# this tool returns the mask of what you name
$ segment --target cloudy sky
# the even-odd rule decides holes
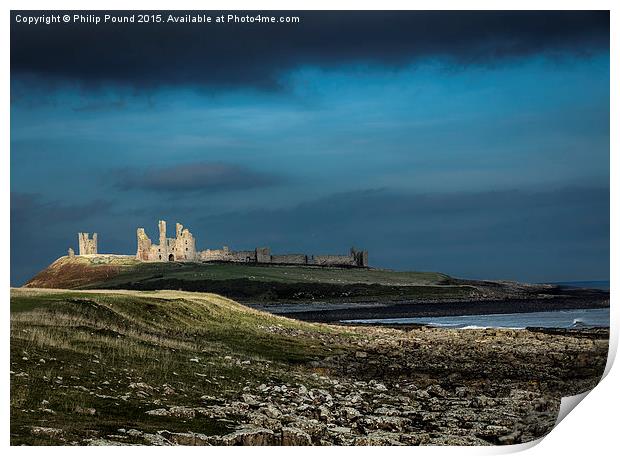
[[[79,24],[23,25],[11,15],[11,284],[19,285],[77,243],[77,231],[99,232],[99,252],[136,253],[135,227],[142,226],[156,239],[157,219],[182,222],[196,235],[199,249],[228,245],[239,250],[268,244],[275,252],[346,253],[351,245],[369,250],[370,265],[403,270],[434,270],[462,277],[533,281],[594,280],[609,278],[609,17],[607,12],[533,12],[289,13],[302,17],[299,24],[146,24],[106,25]]]

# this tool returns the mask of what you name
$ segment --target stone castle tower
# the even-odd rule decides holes
[[[97,233],[93,233],[92,238],[89,238],[89,233],[78,233],[79,255],[97,255]]]
[[[184,228],[182,224],[176,223],[175,238],[168,238],[167,234],[166,221],[160,220],[158,224],[159,232],[159,244],[154,244],[146,234],[144,228],[137,228],[137,249],[136,258],[143,261],[197,261],[196,244],[194,237],[187,228]]]

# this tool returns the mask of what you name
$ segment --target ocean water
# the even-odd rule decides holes
[[[554,285],[559,285],[571,288],[588,288],[604,290],[610,290],[610,280],[601,280],[599,281],[577,281],[557,282],[553,282]]]
[[[522,329],[528,327],[561,328],[594,327],[609,327],[609,307],[600,309],[582,309],[539,312],[503,314],[471,315],[443,317],[397,318],[381,319],[353,320],[343,320],[344,323],[385,324],[422,324],[437,327],[464,329],[489,328],[503,328]]]

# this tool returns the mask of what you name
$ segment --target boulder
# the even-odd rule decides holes
[[[297,428],[289,427],[283,427],[282,430],[282,445],[287,446],[308,446],[312,444],[311,438],[309,434]]]

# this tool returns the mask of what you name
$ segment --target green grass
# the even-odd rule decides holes
[[[83,289],[178,290],[215,293],[243,302],[327,302],[408,301],[418,299],[457,299],[470,297],[476,287],[443,274],[430,272],[400,272],[376,269],[244,264],[236,263],[146,263],[129,256],[99,255],[91,256],[62,257],[29,281],[25,286],[37,288]]]
[[[349,340],[354,334],[340,328],[342,345],[324,344],[323,335],[335,333],[336,329],[322,325],[299,322],[256,311],[216,295],[167,291],[152,292],[12,289],[11,296],[11,440],[13,444],[52,443],[29,432],[32,426],[62,428],[69,438],[88,435],[88,429],[113,430],[120,428],[163,429],[185,431],[194,429],[203,433],[220,432],[229,424],[204,418],[190,422],[164,417],[149,417],[144,411],[157,408],[149,397],[138,397],[130,385],[137,382],[147,383],[162,398],[161,390],[167,386],[176,391],[161,406],[183,403],[206,404],[202,396],[237,397],[244,387],[272,380],[287,382],[296,371],[312,369],[309,362],[350,349]],[[96,414],[86,418],[77,411],[94,407]]]
[[[246,279],[263,282],[302,283],[357,284],[357,283],[391,285],[395,286],[436,285],[445,283],[450,279],[447,275],[431,272],[402,272],[374,269],[362,269],[326,268],[306,266],[291,266],[232,264],[173,263],[140,263],[128,270],[122,272],[112,280],[90,285],[93,287],[104,284],[109,285],[126,282],[128,280],[137,281],[163,275],[167,278],[175,278],[189,281],[200,280],[219,280]]]

